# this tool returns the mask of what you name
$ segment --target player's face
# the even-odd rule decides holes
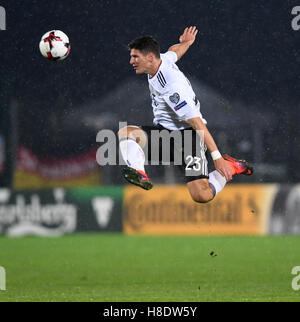
[[[148,55],[145,55],[140,51],[136,49],[131,49],[130,54],[130,63],[133,67],[137,75],[138,74],[147,73],[147,69],[148,70],[151,63],[149,60],[149,59]]]

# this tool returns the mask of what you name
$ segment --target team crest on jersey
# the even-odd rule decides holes
[[[174,95],[169,96],[170,101],[175,104],[177,104],[180,100],[180,95],[177,93],[172,94]]]

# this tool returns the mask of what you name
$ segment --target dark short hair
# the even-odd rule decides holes
[[[128,44],[128,48],[129,50],[134,49],[136,49],[140,51],[145,55],[151,52],[152,53],[154,54],[156,58],[160,58],[160,46],[158,42],[151,36],[150,35],[146,35],[137,38],[133,40]]]

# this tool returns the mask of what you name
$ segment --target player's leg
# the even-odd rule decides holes
[[[144,163],[145,165],[145,155],[143,149],[147,143],[147,134],[140,128],[136,126],[127,126],[119,130],[118,134],[120,151],[122,156],[128,167],[123,168],[123,175],[126,180],[131,183],[141,187],[147,190],[152,189],[152,184],[150,180],[145,172]]]
[[[199,177],[186,177],[187,184],[190,194],[192,198],[195,202],[204,203],[211,201],[215,196],[217,194],[224,188],[227,182],[225,177],[220,174],[216,169],[208,174],[203,172],[204,173],[199,174]]]
[[[184,170],[189,191],[193,200],[200,203],[210,202],[225,186],[227,182],[224,176],[216,170],[208,173],[208,164],[205,151],[206,152],[207,150],[204,144],[201,140],[197,142],[198,136],[194,130],[192,140],[187,140],[189,150],[192,150],[192,154],[187,158],[196,160],[195,166],[192,166],[193,171],[190,170],[188,166],[182,169]],[[237,174],[250,175],[253,173],[253,169],[246,161],[233,158],[225,154],[223,157],[230,165],[232,170],[232,175],[239,175]],[[184,136],[188,132],[184,131]],[[185,161],[186,163],[186,156]]]
[[[217,194],[224,188],[227,182],[225,177],[220,174],[217,170],[215,170],[211,172],[210,171],[208,179],[204,178],[193,180],[188,182],[188,188],[190,193],[193,200],[200,203],[205,203],[211,201],[215,196]],[[232,168],[232,174],[235,175],[243,174],[244,175],[251,175],[253,172],[253,168],[246,161],[233,158],[229,156],[225,155],[224,158],[227,162],[229,162]]]
[[[211,201],[225,186],[227,182],[225,177],[222,175],[216,170],[213,171],[208,174],[208,178],[202,178],[194,180],[189,179],[187,185],[190,193],[193,200],[200,203],[205,203]]]
[[[187,146],[192,155],[185,156],[185,164],[189,160],[194,160],[194,164],[181,168],[185,171],[185,178],[187,183],[188,189],[192,198],[195,202],[204,203],[211,201],[215,196],[217,194],[223,189],[226,184],[226,178],[220,174],[217,170],[215,170],[209,173],[208,168],[207,149],[204,143],[195,131],[193,129],[192,134],[192,140],[186,140],[184,148],[185,152]],[[184,135],[188,135],[188,132],[184,130]]]
[[[201,178],[203,179],[199,179],[188,182],[187,185],[190,194],[192,198],[195,202],[202,203],[206,203],[210,201],[214,198],[215,194],[215,193],[209,182],[209,180],[205,178]]]
[[[145,156],[143,150],[147,142],[147,135],[142,129],[137,126],[127,126],[120,129],[118,133],[120,151],[124,160],[128,166],[133,168],[139,170],[145,171],[144,166],[145,160]]]

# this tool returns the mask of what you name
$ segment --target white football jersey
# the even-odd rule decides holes
[[[152,77],[148,75],[149,86],[152,103],[154,118],[153,122],[155,125],[159,124],[170,130],[179,130],[191,127],[187,120],[196,117],[200,117],[205,124],[207,123],[200,111],[200,103],[196,97],[196,96],[189,81],[183,73],[181,72],[176,64],[177,58],[177,54],[171,50],[161,55],[162,62],[156,74]]]

